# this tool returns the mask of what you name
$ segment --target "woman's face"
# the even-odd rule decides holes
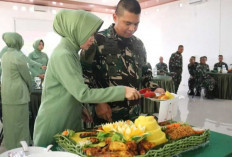
[[[41,41],[40,40],[38,47],[38,48],[40,51],[43,50],[44,46],[44,43]]]
[[[84,50],[88,50],[91,45],[93,44],[94,40],[94,35],[92,35],[92,36],[88,38],[86,42],[82,45],[79,47]]]

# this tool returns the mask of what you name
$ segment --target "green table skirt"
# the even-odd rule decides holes
[[[153,78],[153,82],[156,83],[162,88],[166,91],[172,92],[173,93],[175,92],[175,88],[174,83],[172,79],[172,77],[168,76],[157,75],[157,76]]]
[[[215,94],[216,98],[223,99],[232,99],[232,74],[228,73],[230,74],[225,74],[213,73],[209,73],[215,80],[216,81],[215,90]]]
[[[151,115],[155,113],[159,113],[159,110],[160,102],[152,101],[151,100],[146,98],[142,98],[143,100],[141,106],[141,113],[147,114]]]

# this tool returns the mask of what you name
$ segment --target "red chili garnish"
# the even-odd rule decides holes
[[[155,93],[153,92],[148,92],[144,94],[144,97],[149,98],[153,98],[155,95]]]

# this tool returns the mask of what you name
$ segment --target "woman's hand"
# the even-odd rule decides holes
[[[140,98],[141,98],[141,96],[139,92],[134,88],[129,87],[125,86],[125,98],[127,98],[129,100],[136,100]]]

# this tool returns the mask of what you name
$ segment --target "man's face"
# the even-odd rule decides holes
[[[201,64],[205,64],[206,62],[205,58],[201,58],[200,61]]]
[[[207,58],[204,57],[205,64],[207,62]]]
[[[183,53],[184,49],[184,47],[179,47],[178,50],[179,53]]]
[[[223,61],[223,57],[221,56],[219,56],[219,62],[222,62]]]
[[[113,18],[115,23],[115,27],[114,27],[118,35],[125,38],[130,38],[136,31],[138,27],[140,20],[140,14],[135,14],[125,10],[122,13],[122,15],[118,15],[115,13],[113,14]]]
[[[163,63],[163,57],[160,57],[159,61],[160,59],[160,63]]]
[[[190,63],[193,64],[195,63],[195,59],[194,58],[190,58]]]

